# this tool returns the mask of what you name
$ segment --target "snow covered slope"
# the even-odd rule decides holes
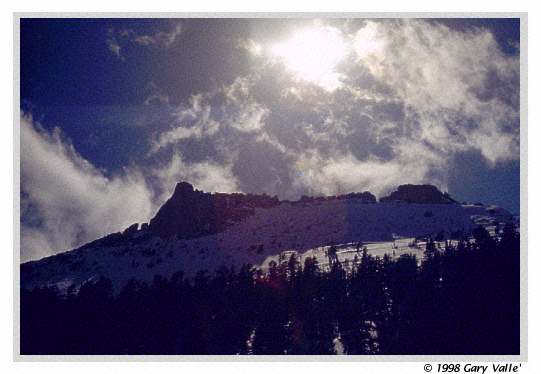
[[[425,204],[394,202],[367,203],[366,198],[343,198],[313,200],[305,202],[281,202],[265,208],[254,207],[250,215],[243,215],[241,220],[232,221],[220,231],[195,238],[179,238],[179,235],[160,236],[147,225],[140,227],[134,226],[122,233],[113,234],[74,250],[21,265],[21,286],[27,288],[54,284],[62,289],[104,276],[112,280],[117,290],[132,278],[150,282],[156,273],[167,277],[178,271],[183,271],[188,278],[203,270],[211,272],[224,265],[238,267],[244,264],[266,267],[271,260],[278,261],[283,252],[294,251],[302,257],[316,256],[321,264],[326,264],[325,252],[330,245],[337,246],[339,260],[351,259],[356,253],[356,244],[361,240],[371,254],[382,256],[385,252],[397,256],[403,253],[422,253],[422,247],[414,247],[409,245],[413,238],[431,236],[441,233],[450,238],[460,232],[469,233],[478,223],[492,229],[495,222],[505,223],[514,220],[509,213],[500,208],[457,204]]]

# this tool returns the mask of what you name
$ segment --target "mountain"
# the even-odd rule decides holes
[[[316,257],[324,267],[331,249],[340,261],[352,260],[362,246],[375,255],[399,256],[404,253],[412,253],[422,258],[424,239],[430,237],[440,240],[468,235],[476,226],[481,225],[493,232],[498,230],[499,223],[513,222],[513,215],[498,207],[460,204],[433,186],[403,185],[379,202],[368,192],[326,197],[304,197],[297,201],[282,201],[266,195],[207,193],[196,190],[188,183],[182,182],[177,184],[174,192],[149,223],[133,224],[122,232],[111,234],[70,251],[21,265],[21,286],[28,289],[40,286],[55,285],[63,290],[103,276],[110,279],[117,290],[133,278],[149,282],[156,275],[170,276],[179,270],[191,278],[201,271],[212,272],[223,266],[239,267],[245,263],[264,268],[272,261],[282,261],[288,254],[295,253],[301,258]]]

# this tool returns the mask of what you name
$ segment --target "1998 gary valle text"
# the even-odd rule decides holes
[[[502,364],[504,363],[487,365],[477,364],[473,364],[445,363],[443,364],[434,364],[436,365],[426,364],[424,366],[424,371],[427,372],[435,371],[439,373],[466,372],[464,373],[476,373],[485,374],[490,372],[495,373],[518,373],[520,368],[522,364],[516,364],[510,363]]]

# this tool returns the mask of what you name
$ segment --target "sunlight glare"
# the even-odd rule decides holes
[[[276,45],[272,49],[272,54],[282,61],[287,68],[291,71],[299,78],[316,84],[330,91],[334,90],[340,86],[340,75],[336,70],[338,63],[345,57],[347,50],[347,45],[340,31],[334,27],[326,26],[320,26],[318,27],[312,27],[301,30],[294,34],[290,39]]]
[[[382,36],[378,24],[374,22],[369,22],[357,32],[353,40],[353,48],[359,60],[363,62],[370,70],[375,75],[381,75],[381,63],[384,58],[384,52],[386,47],[384,38]]]

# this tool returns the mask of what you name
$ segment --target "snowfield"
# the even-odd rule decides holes
[[[468,233],[479,224],[494,232],[495,223],[513,222],[513,216],[502,208],[471,205],[448,204],[376,203],[368,203],[355,199],[284,203],[272,208],[257,208],[254,215],[241,222],[233,224],[224,231],[213,235],[187,240],[173,237],[165,239],[152,235],[145,229],[123,234],[122,239],[111,243],[98,241],[64,253],[21,265],[21,287],[32,288],[37,286],[56,285],[63,290],[103,276],[112,280],[114,286],[117,291],[132,278],[147,282],[151,281],[155,275],[169,276],[180,270],[189,278],[201,271],[213,272],[222,266],[233,266],[237,268],[244,264],[250,264],[265,269],[271,261],[279,262],[294,252],[303,260],[308,257],[316,257],[323,269],[328,263],[327,253],[330,246],[336,247],[339,261],[352,261],[364,245],[370,254],[381,257],[385,254],[396,257],[406,253],[415,254],[421,260],[425,242],[421,239],[441,233],[447,238],[459,232]],[[420,238],[416,246],[412,245],[415,238]]]

